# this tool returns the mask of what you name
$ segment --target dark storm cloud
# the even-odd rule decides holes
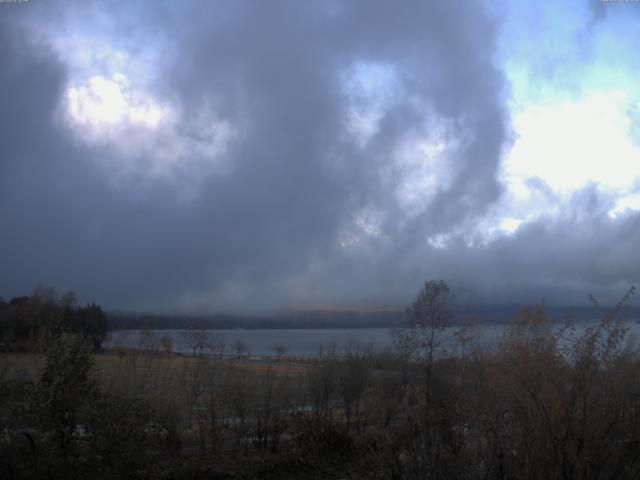
[[[183,212],[177,213],[164,200],[167,192],[159,186],[141,201],[134,192],[124,194],[111,188],[101,172],[89,161],[99,153],[84,149],[70,139],[66,130],[56,121],[56,111],[65,82],[65,68],[50,48],[33,36],[32,32],[18,27],[16,17],[9,16],[2,19],[0,54],[3,67],[0,73],[0,96],[2,160],[0,164],[0,216],[2,223],[0,241],[1,294],[8,296],[30,291],[37,284],[51,285],[61,289],[75,288],[85,297],[103,298],[114,303],[134,302],[138,295],[149,291],[146,279],[163,274],[161,257],[169,253],[166,244],[150,240],[172,237],[165,221],[167,216],[175,229],[180,229],[180,219]],[[132,288],[135,283],[141,285],[135,293]]]
[[[336,251],[339,230],[352,221],[355,208],[370,205],[390,213],[381,228],[398,237],[387,247],[394,250],[404,243],[424,243],[426,234],[444,231],[468,217],[480,214],[501,192],[495,176],[504,134],[501,104],[501,77],[491,63],[493,28],[478,5],[463,12],[443,5],[417,3],[398,7],[385,3],[350,4],[237,4],[199,5],[188,17],[195,23],[181,40],[185,48],[174,77],[187,102],[198,105],[213,96],[232,117],[242,111],[249,138],[230,153],[234,169],[228,177],[211,179],[203,195],[203,216],[212,215],[220,198],[228,201],[215,236],[238,254],[235,263],[243,264],[249,273],[277,284],[279,275],[304,273],[315,256],[321,264],[342,263],[343,252]],[[451,160],[457,171],[452,185],[438,194],[428,209],[408,223],[398,224],[400,206],[379,175],[382,168],[389,164],[394,150],[407,134],[421,131],[426,120],[420,106],[428,106],[434,114],[457,125],[458,135],[467,139]],[[339,78],[356,63],[364,61],[390,65],[399,71],[405,96],[384,118],[379,132],[364,149],[357,149],[352,139],[344,138],[347,103]],[[317,287],[313,295],[333,297],[362,296],[361,279],[338,266],[334,280]],[[249,262],[253,248],[262,253]],[[376,252],[380,258],[390,252]],[[345,290],[336,292],[335,283]]]
[[[135,40],[170,47],[159,59],[153,92],[167,95],[181,106],[184,118],[196,118],[205,111],[234,125],[235,134],[224,154],[224,167],[218,171],[196,163],[187,178],[146,178],[144,169],[118,183],[109,164],[123,161],[122,152],[77,141],[59,118],[60,101],[72,68],[43,38],[32,35],[53,11],[58,19],[78,14],[65,5],[34,7],[2,18],[0,87],[1,191],[0,294],[11,297],[40,284],[76,289],[82,298],[95,299],[112,308],[254,311],[303,304],[405,304],[425,278],[444,277],[472,301],[507,300],[511,294],[533,300],[562,284],[563,291],[632,279],[634,270],[622,258],[639,234],[635,217],[614,223],[601,216],[594,220],[567,218],[564,223],[536,224],[486,246],[471,247],[454,232],[472,226],[500,197],[502,188],[496,176],[506,138],[503,77],[494,64],[496,25],[477,3],[461,6],[444,2],[233,2],[123,4],[114,12],[100,1],[84,5],[88,32],[97,17],[112,41],[124,48],[136,48],[127,36],[135,25]],[[449,182],[427,187],[430,201],[409,216],[395,189],[404,178],[394,161],[398,149],[408,138],[430,135],[444,124]],[[382,65],[396,73],[393,89],[400,92],[383,112],[376,133],[362,146],[346,128],[352,101],[345,89],[345,78],[361,64]],[[364,211],[377,215],[379,235],[368,236],[361,231],[353,246],[341,244]],[[448,249],[430,247],[426,239],[441,234],[452,237]],[[184,126],[180,134],[190,141],[202,141],[202,133]],[[567,223],[585,229],[574,238],[564,236]],[[607,244],[615,248],[595,263],[591,257]],[[181,188],[195,191],[186,200],[179,197]]]

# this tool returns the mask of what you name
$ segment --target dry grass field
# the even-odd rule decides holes
[[[123,370],[136,369],[142,370],[146,375],[174,375],[183,368],[203,363],[212,368],[225,368],[231,365],[244,370],[259,373],[271,370],[293,374],[301,374],[308,371],[309,363],[298,360],[290,361],[286,358],[278,359],[268,358],[264,359],[254,357],[247,359],[200,357],[177,354],[152,353],[139,349],[132,349],[118,348],[97,353],[94,357],[97,373],[102,377],[108,378],[119,375]],[[0,352],[0,373],[8,378],[17,377],[24,379],[31,378],[36,379],[41,373],[46,363],[46,355],[38,353]]]

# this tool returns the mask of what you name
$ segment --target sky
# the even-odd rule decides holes
[[[587,305],[586,295],[592,293],[603,303],[614,303],[640,278],[640,61],[640,2],[402,1],[132,1],[24,1],[0,3],[0,296],[6,298],[32,291],[37,285],[75,291],[80,301],[96,301],[108,309],[196,313],[259,313],[310,307],[401,307],[410,303],[426,279],[446,279],[462,304],[534,303]]]

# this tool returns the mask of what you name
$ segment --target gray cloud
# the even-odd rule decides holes
[[[469,246],[464,234],[495,205],[503,190],[497,176],[502,152],[508,140],[504,80],[494,61],[497,25],[479,3],[460,6],[443,2],[217,2],[180,4],[149,2],[112,11],[100,1],[83,6],[87,32],[95,31],[134,56],[148,46],[159,45],[149,91],[181,107],[183,123],[174,132],[177,143],[204,144],[211,140],[202,125],[223,118],[235,131],[223,154],[208,156],[206,149],[191,149],[188,160],[160,176],[149,176],[146,158],[167,153],[146,148],[133,155],[105,145],[80,142],[60,119],[60,102],[74,69],[43,35],[32,41],[52,11],[64,22],[78,14],[64,4],[32,7],[1,19],[0,134],[3,155],[0,164],[0,295],[12,296],[42,284],[76,289],[82,298],[95,299],[111,308],[201,311],[252,311],[312,304],[405,304],[425,278],[446,277],[468,302],[536,300],[542,295],[557,301],[581,299],[588,289],[633,281],[636,270],[629,256],[638,233],[636,216],[613,221],[604,214],[545,219],[487,245]],[[381,110],[375,130],[364,143],[349,133],[348,120],[355,101],[345,87],[345,79],[360,65],[379,65],[393,73],[393,99]],[[418,154],[402,164],[398,152],[408,141],[435,136],[445,144],[445,177],[428,184],[419,183],[430,168]],[[417,181],[413,194],[428,199],[409,209],[398,191],[408,180]],[[578,213],[607,203],[595,190],[574,201]],[[444,234],[451,240],[446,248],[434,248],[427,239]],[[134,164],[131,172],[121,177],[116,166]],[[129,140],[138,138],[134,130],[122,134]],[[135,25],[134,41],[127,36]]]

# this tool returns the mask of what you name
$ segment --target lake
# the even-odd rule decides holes
[[[220,339],[224,345],[224,354],[235,354],[234,345],[238,342],[243,342],[251,354],[262,356],[275,355],[275,346],[283,346],[287,355],[297,357],[317,357],[321,350],[326,351],[335,347],[336,354],[341,354],[354,345],[371,346],[377,351],[389,350],[392,345],[391,330],[386,328],[338,329],[224,329],[207,331],[209,343],[218,343]],[[171,338],[173,351],[181,353],[192,353],[190,342],[185,334],[186,330],[121,330],[111,332],[104,344],[105,347],[127,347],[140,348],[145,342],[154,344],[160,349],[160,338],[166,335]],[[493,348],[508,329],[509,325],[483,325],[479,330],[476,342],[484,348]],[[449,353],[454,354],[459,350],[459,344],[456,340],[455,334],[460,327],[449,327],[444,331],[447,342],[445,347]],[[640,336],[640,324],[634,320],[625,322],[631,336],[636,337]],[[578,331],[593,322],[585,324],[578,324]]]

